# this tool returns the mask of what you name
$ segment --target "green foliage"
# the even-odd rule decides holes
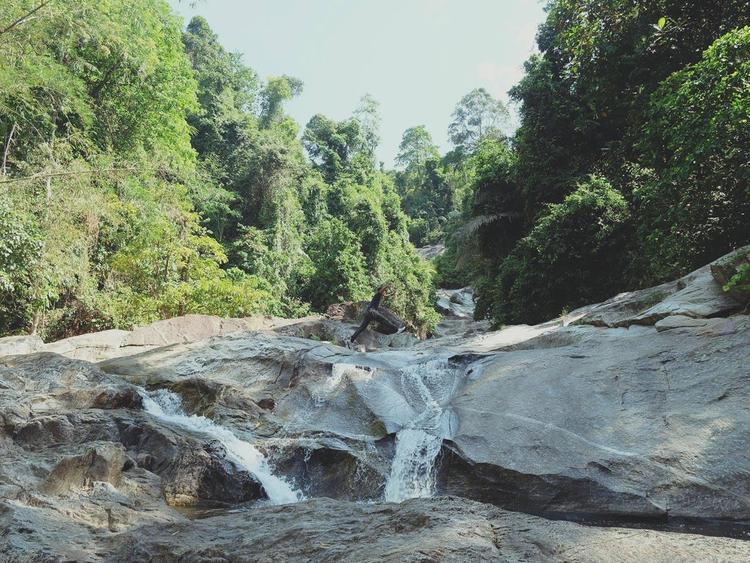
[[[673,74],[663,82],[652,96],[641,146],[648,164],[658,171],[655,179],[636,192],[642,209],[642,231],[650,258],[663,276],[671,276],[690,268],[697,267],[730,250],[750,241],[750,71],[750,26],[723,35],[704,54],[701,60]]]
[[[7,156],[0,177],[11,182],[4,191],[0,219],[2,234],[0,277],[2,332],[37,331],[48,339],[112,327],[127,327],[190,311],[237,316],[249,314],[289,312],[292,307],[274,294],[268,282],[236,270],[222,268],[227,259],[221,246],[200,225],[201,218],[193,210],[194,201],[217,231],[238,215],[236,195],[224,188],[216,173],[226,130],[243,130],[251,124],[246,115],[253,101],[255,76],[222,50],[203,21],[193,21],[191,60],[204,71],[199,75],[201,109],[196,104],[196,81],[184,50],[178,22],[164,1],[143,0],[127,5],[117,1],[91,2],[80,0],[64,10],[53,2],[0,38],[7,46],[0,53],[5,72],[0,76],[0,152]],[[17,19],[33,7],[30,2],[14,0],[4,14]],[[189,129],[195,127],[194,141],[205,151],[205,167],[196,169]]]
[[[487,138],[480,144],[472,158],[471,164],[474,170],[471,190],[474,195],[471,211],[473,217],[462,228],[458,235],[464,238],[474,237],[480,252],[486,256],[505,256],[521,236],[521,204],[517,189],[516,171],[517,167],[517,158],[505,140]]]
[[[627,201],[602,178],[592,177],[581,185],[560,204],[553,204],[502,263],[494,285],[491,313],[497,323],[540,322],[553,317],[565,308],[570,309],[603,299],[618,291],[624,283],[621,276],[627,262],[627,232],[630,216]]]
[[[360,249],[357,237],[340,219],[332,218],[320,223],[313,232],[308,242],[306,251],[314,265],[307,289],[302,291],[304,299],[310,302],[315,309],[325,309],[329,304],[344,301],[357,301],[369,298],[370,285],[367,274],[365,257]]]
[[[430,134],[426,129],[424,125],[419,125],[408,129],[404,132],[399,147],[399,152],[396,158],[396,163],[400,166],[407,170],[416,168],[425,162],[430,159],[438,159],[439,155],[437,147],[434,143]]]
[[[474,282],[474,273],[471,267],[470,261],[465,259],[459,254],[463,247],[453,243],[452,239],[449,239],[444,252],[432,260],[436,271],[436,283],[437,287],[454,289],[468,286]]]
[[[390,231],[386,242],[387,250],[386,259],[382,260],[376,269],[377,274],[375,287],[385,281],[391,283],[396,293],[385,304],[406,320],[411,329],[421,336],[429,334],[440,320],[440,315],[434,310],[434,270],[432,265],[417,256],[412,245],[401,235]]]
[[[270,77],[262,93],[260,120],[261,125],[265,128],[270,127],[273,123],[281,120],[283,116],[283,102],[287,101],[300,94],[303,89],[303,83],[298,79],[288,76]]]
[[[750,263],[746,263],[739,266],[736,275],[735,273],[726,285],[725,283],[724,290],[727,291],[736,290],[750,294]]]
[[[364,180],[363,174],[371,167],[368,145],[361,123],[356,119],[352,118],[339,122],[332,120],[321,114],[314,115],[306,126],[302,141],[314,165],[328,183],[333,183],[345,174],[349,175],[360,181]]]
[[[749,117],[748,26],[750,17],[746,0],[686,2],[671,0],[550,0],[547,19],[536,36],[540,52],[527,60],[525,77],[509,93],[519,104],[521,125],[507,149],[479,144],[470,159],[457,150],[442,159],[474,174],[462,196],[462,223],[448,240],[448,252],[438,263],[441,283],[450,283],[456,272],[467,271],[477,287],[479,316],[491,315],[497,323],[538,321],[558,314],[560,310],[612,295],[620,288],[643,286],[680,275],[750,241],[750,179],[747,172]],[[586,206],[574,205],[571,194],[581,194],[580,184],[591,174],[608,178],[621,201],[608,196],[599,204],[585,197]],[[619,251],[619,260],[604,261],[599,242],[606,224],[617,228],[602,239]],[[592,256],[601,256],[603,273],[591,270]],[[586,218],[593,223],[589,230],[571,225]],[[584,210],[603,212],[609,223]],[[619,216],[622,202],[633,215]],[[556,235],[565,232],[567,244]]]
[[[449,171],[441,160],[436,146],[424,126],[417,126],[408,129],[404,132],[396,162],[404,169],[395,172],[395,182],[402,201],[402,206],[409,219],[408,227],[410,239],[417,247],[441,242],[445,235],[444,226],[454,205],[454,187],[450,181]]]
[[[368,155],[373,162],[375,158],[375,152],[380,141],[380,126],[379,103],[369,93],[361,98],[359,106],[354,110],[354,117],[360,124]]]
[[[4,201],[0,199],[0,333],[14,332],[23,329],[31,319],[32,307],[34,300],[34,279],[41,256],[41,236],[35,224],[33,217],[11,207]]]

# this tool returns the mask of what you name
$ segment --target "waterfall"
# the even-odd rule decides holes
[[[446,402],[454,392],[458,381],[456,370],[450,367],[446,360],[434,360],[405,368],[401,372],[401,384],[403,394],[415,411],[415,415],[396,435],[396,448],[385,490],[385,500],[389,502],[400,502],[409,498],[428,497],[434,495],[435,477],[434,465],[445,435],[445,413],[441,403]]]
[[[183,411],[180,396],[166,389],[160,389],[153,392],[140,391],[145,410],[153,416],[168,424],[206,435],[219,441],[224,447],[230,460],[238,466],[250,472],[261,484],[273,504],[295,503],[304,498],[301,492],[295,490],[286,482],[273,474],[264,455],[251,444],[238,438],[233,432],[205,417],[196,415],[188,415]]]

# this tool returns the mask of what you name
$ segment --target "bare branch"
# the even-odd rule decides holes
[[[4,34],[21,24],[28,20],[38,11],[44,7],[53,0],[43,0],[40,4],[16,20],[0,31],[0,35]]]
[[[116,168],[96,169],[81,171],[55,172],[53,173],[42,173],[36,174],[26,177],[0,180],[0,184],[9,183],[13,183],[25,181],[30,181],[43,178],[49,178],[63,176],[71,176],[93,174],[104,172],[119,172],[123,171],[134,172],[138,169],[134,167],[129,167],[127,168]]]
[[[7,174],[7,158],[9,151],[11,145],[13,140],[13,136],[17,129],[17,124],[18,123],[14,122],[11,130],[6,141],[3,153],[2,167],[1,168],[3,177]]]

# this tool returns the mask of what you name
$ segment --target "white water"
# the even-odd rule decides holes
[[[396,450],[384,494],[386,502],[400,502],[409,498],[428,497],[434,495],[435,481],[435,461],[439,453],[445,435],[443,409],[440,402],[447,400],[454,391],[457,383],[455,371],[449,367],[446,360],[435,360],[405,368],[401,374],[402,393],[415,410],[415,416],[396,434]]]
[[[161,389],[151,393],[141,390],[145,411],[168,424],[206,435],[219,441],[224,447],[230,460],[253,475],[261,483],[272,504],[285,504],[298,502],[304,498],[301,492],[293,489],[288,483],[273,474],[264,455],[251,444],[240,439],[226,427],[222,426],[203,416],[185,414],[182,408],[180,397],[169,390]]]

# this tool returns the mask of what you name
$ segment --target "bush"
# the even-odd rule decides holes
[[[528,236],[521,240],[514,250],[503,262],[495,279],[493,304],[490,309],[496,324],[541,322],[557,316],[564,309],[569,309],[604,299],[623,288],[628,260],[627,252],[629,217],[629,210],[625,199],[604,179],[592,176],[561,203],[551,205],[546,213],[539,218]]]
[[[434,308],[434,269],[432,265],[418,256],[409,242],[396,233],[390,232],[387,244],[388,249],[385,257],[378,266],[371,290],[374,292],[375,287],[385,282],[391,283],[397,292],[385,303],[390,308],[404,319],[413,331],[422,336],[431,332],[440,320],[440,316]]]
[[[437,273],[436,280],[437,287],[453,289],[465,287],[471,284],[473,278],[472,273],[466,263],[461,264],[459,258],[459,246],[450,239],[449,239],[444,252],[432,260]]]
[[[642,148],[649,163],[658,173],[658,178],[635,193],[640,205],[640,228],[652,266],[661,278],[673,277],[704,264],[750,241],[750,81],[750,26],[723,35],[704,54],[700,61],[673,74],[661,84],[652,97]]]
[[[410,218],[408,225],[409,239],[416,247],[419,247],[436,244],[442,241],[444,237],[443,226],[444,218],[433,218],[430,220],[425,217]],[[441,223],[440,219],[443,219]]]
[[[309,302],[316,311],[325,310],[329,304],[344,301],[353,301],[367,299],[370,286],[366,273],[365,257],[360,250],[357,238],[340,219],[333,218],[321,222],[308,240],[307,252],[314,265],[313,272],[307,286],[304,290],[303,299]]]
[[[31,319],[33,302],[34,269],[42,254],[42,244],[40,235],[31,216],[10,207],[7,203],[0,201],[0,333],[14,332],[24,329]]]

